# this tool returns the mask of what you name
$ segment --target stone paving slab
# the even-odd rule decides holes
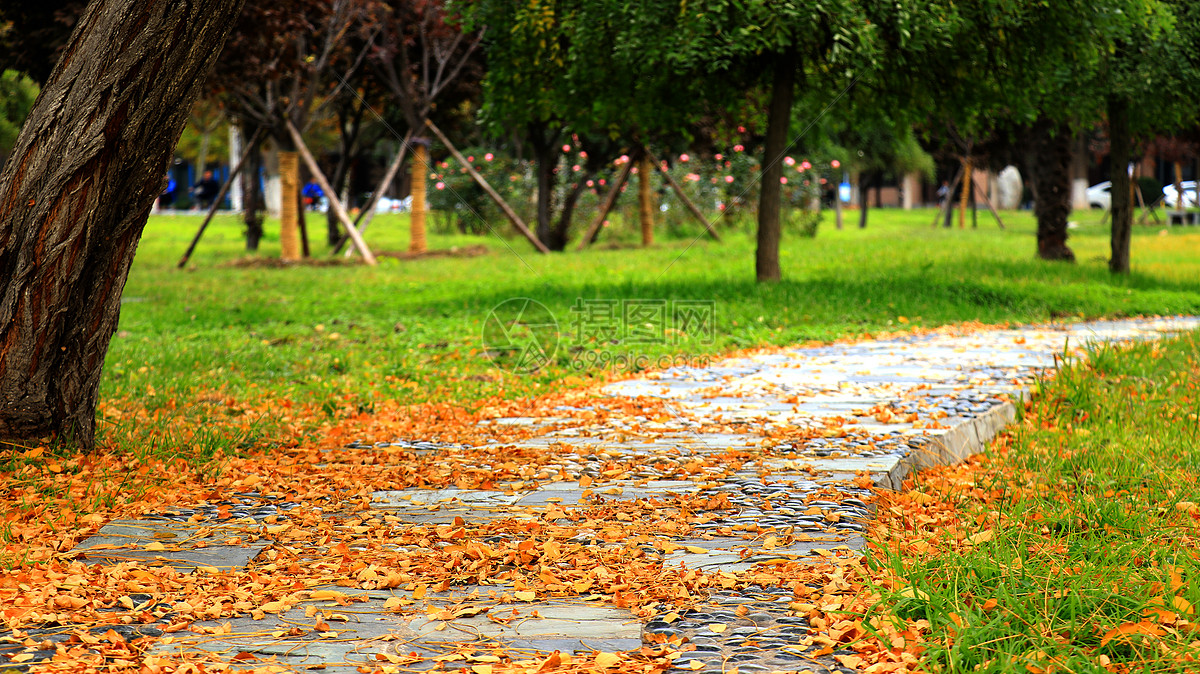
[[[869,493],[853,481],[865,473],[876,486],[896,489],[914,469],[961,460],[980,449],[1015,417],[1015,405],[1042,370],[1090,341],[1154,339],[1176,331],[1200,329],[1199,318],[1183,317],[977,331],[964,335],[932,334],[811,348],[796,348],[721,361],[708,368],[675,368],[606,386],[592,404],[598,409],[629,395],[662,399],[667,418],[613,418],[606,424],[584,424],[556,409],[539,418],[499,418],[488,423],[494,447],[554,448],[560,464],[544,467],[527,481],[490,490],[420,489],[375,492],[371,508],[411,524],[477,523],[543,517],[550,508],[605,507],[644,501],[668,510],[690,499],[722,499],[729,505],[683,534],[640,545],[666,567],[732,573],[783,560],[844,558],[861,549],[872,510]],[[680,671],[753,672],[839,669],[829,658],[817,659],[800,643],[809,625],[787,608],[791,595],[779,588],[719,592],[675,621],[638,624],[627,611],[583,601],[500,604],[451,620],[429,620],[429,607],[459,605],[484,588],[462,589],[413,602],[404,614],[384,609],[384,602],[404,591],[372,592],[351,607],[319,606],[335,636],[303,630],[301,636],[288,634],[294,626],[313,623],[305,602],[259,621],[246,616],[228,621],[229,633],[179,638],[159,649],[196,648],[274,658],[300,671],[350,672],[382,662],[404,661],[409,652],[434,657],[452,642],[469,641],[532,653],[629,650],[664,635],[687,639],[695,648],[676,663]],[[204,549],[193,546],[200,530],[165,512],[163,521],[113,522],[77,548],[91,563],[111,563],[127,558],[183,566],[242,567],[271,542],[227,545],[229,537],[209,527]],[[728,454],[746,461],[733,473],[706,466],[689,480],[663,479],[690,457],[720,457]],[[441,447],[419,439],[372,438],[373,446],[436,455]],[[607,475],[604,464],[610,457],[634,458],[636,467],[627,474]],[[242,512],[255,519],[286,505],[255,504],[248,494]],[[534,432],[528,440],[509,441],[513,428]],[[716,622],[730,627],[719,634],[709,627]],[[197,628],[225,628],[215,623],[197,623]]]
[[[183,573],[202,568],[227,571],[243,567],[271,543],[266,540],[247,541],[245,526],[233,524],[202,526],[195,524],[156,520],[118,520],[103,526],[98,533],[80,542],[74,549],[82,553],[80,558],[91,563],[110,564],[135,561],[150,566],[172,566]]]

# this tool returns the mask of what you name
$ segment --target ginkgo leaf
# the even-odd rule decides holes
[[[594,663],[599,669],[606,669],[618,665],[621,661],[621,657],[616,654],[608,652],[600,652],[595,656]]]
[[[725,624],[721,624],[709,624],[708,629],[715,633],[719,634],[725,632],[728,626]]]
[[[1145,621],[1134,623],[1125,623],[1107,632],[1101,639],[1101,646],[1105,646],[1115,639],[1122,638],[1137,634],[1148,636],[1160,636],[1167,633],[1162,629],[1151,623]]]
[[[535,591],[526,590],[524,591],[519,591],[515,592],[513,596],[520,601],[531,602],[537,599],[537,595]]]

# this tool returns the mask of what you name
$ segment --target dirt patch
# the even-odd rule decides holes
[[[328,267],[351,266],[362,264],[358,258],[346,259],[339,257],[335,258],[323,257],[310,257],[295,261],[285,261],[279,258],[271,257],[256,257],[251,256],[234,259],[217,266],[224,268],[269,268],[273,269],[288,268],[300,266],[307,267]]]
[[[471,245],[473,246],[454,247],[443,249],[429,250],[419,253],[415,253],[407,251],[387,251],[375,253],[377,257],[388,257],[401,260],[410,260],[445,257],[468,258],[482,256],[488,254],[488,248],[483,245]]]

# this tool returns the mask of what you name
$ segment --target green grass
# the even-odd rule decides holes
[[[1127,349],[1105,346],[1092,351],[1088,363],[1072,365],[1043,387],[1008,444],[997,450],[976,470],[924,478],[902,501],[922,492],[952,502],[960,527],[942,527],[942,536],[930,532],[938,554],[877,554],[875,564],[890,568],[900,583],[886,598],[900,618],[929,620],[929,669],[949,672],[1084,671],[1196,672],[1200,649],[1197,607],[1200,601],[1200,416],[1200,333],[1161,344],[1143,344]],[[972,547],[952,544],[956,532],[977,536],[989,531],[995,537]],[[1131,633],[1112,632],[1123,625]]]
[[[979,230],[929,230],[932,213],[874,210],[869,229],[834,230],[828,217],[816,239],[789,238],[782,248],[785,281],[767,286],[754,283],[753,240],[748,228],[726,232],[724,243],[675,238],[650,249],[613,249],[538,256],[524,240],[432,235],[431,248],[485,244],[489,254],[474,258],[385,259],[377,269],[360,266],[270,268],[230,267],[243,254],[238,220],[228,215],[215,220],[187,271],[174,268],[199,219],[194,216],[156,216],[148,223],[125,291],[120,325],[106,362],[102,397],[142,401],[149,409],[192,402],[216,389],[236,398],[268,392],[300,403],[317,402],[330,414],[369,409],[380,396],[405,402],[452,400],[466,404],[492,394],[527,395],[561,384],[565,376],[594,370],[596,348],[610,355],[715,354],[746,347],[820,340],[910,326],[932,326],[961,321],[1042,321],[1052,318],[1200,311],[1200,233],[1195,229],[1137,230],[1132,276],[1112,279],[1104,265],[1108,241],[1097,214],[1085,213],[1072,239],[1079,264],[1048,264],[1034,260],[1033,220],[1027,212],[1008,214],[1008,229],[1000,232],[983,213]],[[573,338],[571,306],[579,299],[707,300],[716,303],[716,337],[710,342],[691,336],[661,345],[593,343]],[[514,296],[533,298],[550,308],[563,333],[553,365],[534,375],[507,375],[481,353],[481,332],[490,309]],[[376,250],[404,250],[407,245],[405,215],[380,216],[368,234]],[[276,257],[278,242],[268,237],[259,255]]]

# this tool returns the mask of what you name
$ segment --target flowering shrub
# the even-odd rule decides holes
[[[688,198],[717,228],[753,228],[759,199],[760,169],[757,153],[748,152],[743,144],[734,144],[730,150],[702,158],[687,152],[658,158]],[[435,212],[434,224],[444,231],[455,228],[464,233],[486,233],[490,228],[507,232],[511,229],[504,215],[455,158],[435,150],[432,156],[441,157],[432,164],[428,177],[428,203]],[[788,230],[804,236],[814,236],[820,217],[821,195],[838,181],[832,175],[836,161],[816,165],[809,159],[788,156],[783,159],[783,220]],[[499,150],[475,147],[462,150],[465,158],[530,226],[534,227],[536,188],[534,168],[529,160],[517,160]],[[577,180],[587,187],[576,205],[573,233],[576,238],[596,217],[600,203],[624,164],[632,160],[628,154],[618,157],[602,171],[588,178],[584,165],[588,155],[565,143],[556,168],[554,204],[558,207]],[[658,218],[668,236],[692,237],[703,230],[683,202],[656,171],[651,178]],[[635,167],[613,212],[606,222],[606,237],[633,237],[638,228],[638,175]]]

